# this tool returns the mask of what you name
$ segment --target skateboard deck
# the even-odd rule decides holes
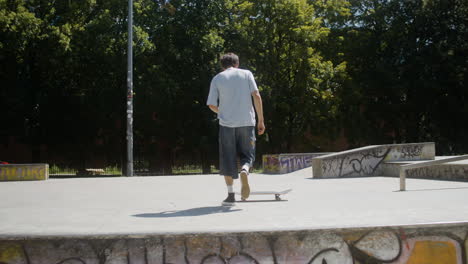
[[[250,192],[250,196],[255,195],[274,195],[276,201],[280,201],[282,200],[281,195],[285,195],[292,191],[292,189],[286,189],[288,190],[278,191],[254,191]],[[236,194],[241,195],[241,193],[240,192],[236,192]],[[241,198],[242,201],[246,201],[246,199]]]

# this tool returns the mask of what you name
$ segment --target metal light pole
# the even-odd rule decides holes
[[[127,64],[128,68],[127,73],[127,85],[128,89],[127,98],[127,176],[133,176],[133,0],[128,0],[128,44],[127,55],[128,59]]]

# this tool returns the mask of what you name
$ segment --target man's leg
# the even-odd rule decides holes
[[[243,199],[247,199],[250,194],[250,187],[248,181],[249,171],[255,159],[255,145],[256,141],[255,134],[255,127],[241,127],[236,130],[236,137],[237,147],[240,157],[241,170],[240,174],[242,186],[241,190],[241,194]]]
[[[233,187],[234,181],[232,177],[230,176],[224,176],[224,177],[228,191],[228,195],[230,193],[234,193],[234,191]]]
[[[224,176],[228,191],[228,197],[223,201],[223,205],[231,206],[235,203],[235,197],[234,193],[233,186],[234,179],[238,178],[237,164],[236,159],[236,146],[235,129],[226,127],[220,126],[219,133],[219,150],[220,170],[220,174]]]
[[[233,182],[234,182],[233,178],[230,176],[224,176],[225,181],[227,186],[233,186]]]

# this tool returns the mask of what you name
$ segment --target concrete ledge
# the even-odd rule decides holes
[[[329,152],[324,153],[300,153],[278,154],[268,154],[262,156],[263,168],[263,173],[272,174],[283,174],[288,173],[302,169],[312,166],[312,158],[313,158],[329,154],[332,154]]]
[[[421,168],[411,168],[406,170],[406,176],[409,178],[441,179],[444,180],[468,180],[468,160],[460,161],[450,162],[442,164],[437,164]],[[410,164],[417,164],[424,161],[404,161],[400,162],[387,162],[381,165],[382,174],[386,176],[396,177],[400,177],[400,171],[401,167]],[[439,160],[452,157],[454,156],[438,156],[434,159]]]
[[[423,176],[429,172],[427,169],[430,167],[438,166],[450,162],[466,160],[468,160],[468,155],[461,155],[463,156],[458,156],[442,159],[427,161],[416,163],[404,165],[400,167],[400,174],[399,172],[400,180],[400,191],[405,191],[406,189],[406,182],[407,172],[410,171],[417,172]],[[467,172],[463,172],[463,174],[468,174]]]
[[[455,180],[468,180],[468,164],[444,164],[442,165],[438,165],[427,167],[411,169],[407,170],[406,173],[407,177],[412,178],[428,178],[432,179]]]
[[[312,159],[313,175],[314,178],[355,177],[372,176],[382,176],[381,164],[384,162],[397,161],[433,160],[435,157],[435,145],[432,141],[425,143],[415,143],[401,144],[379,145],[369,146],[350,150],[328,155],[317,157]]]
[[[42,180],[47,180],[49,177],[49,164],[7,164],[5,165],[0,165],[0,181],[21,181]]]
[[[164,235],[147,236],[143,238],[121,237],[107,238],[65,238],[0,240],[0,263],[86,263],[90,264],[107,263],[211,263],[311,263],[315,264],[332,263],[348,264],[357,263],[449,263],[462,264],[468,261],[466,251],[468,247],[468,222],[447,224],[443,223],[428,225],[355,228],[266,232],[224,233]]]

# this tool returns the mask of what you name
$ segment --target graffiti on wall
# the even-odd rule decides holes
[[[199,263],[203,264],[230,263],[271,263],[276,264],[289,263],[322,264],[386,263],[401,264],[432,263],[459,264],[468,263],[467,253],[468,247],[467,228],[426,230],[382,229],[367,231],[351,231],[333,232],[329,231],[235,234],[213,235],[170,236],[135,239],[55,240],[0,241],[0,263],[15,264],[49,263],[54,264],[122,264]]]
[[[312,158],[324,155],[329,153],[300,153],[298,154],[275,154],[263,155],[263,165],[264,173],[285,174],[312,166]]]
[[[25,165],[27,164],[21,165],[0,165],[0,181],[7,181],[30,180],[44,180],[48,178],[48,165],[46,164],[36,165],[38,164]]]
[[[368,176],[375,175],[377,169],[387,156],[391,149],[389,148],[380,148],[367,151],[360,152],[347,155],[332,157],[331,159],[322,161],[322,177],[335,177],[358,176]]]
[[[312,156],[307,156],[303,155],[301,156],[281,156],[280,158],[281,172],[284,173],[288,173],[305,168],[310,167],[311,165]]]
[[[401,150],[401,154],[402,158],[407,158],[411,159],[414,157],[418,157],[422,155],[423,150],[423,146],[421,145],[408,145],[410,146],[402,147]]]
[[[456,180],[468,180],[468,164],[441,164],[443,165],[438,165],[407,170],[407,177],[418,178],[431,178],[435,179]]]
[[[262,161],[263,163],[263,172],[266,173],[279,173],[280,171],[279,155],[263,155]]]
[[[328,156],[323,159],[313,159],[314,173],[314,177],[347,177],[351,176],[355,177],[370,176],[375,176],[381,174],[380,165],[388,161],[401,161],[429,159],[434,159],[435,153],[435,148],[433,143],[422,143],[420,144],[410,144],[390,145],[374,146],[357,149],[355,150]]]

